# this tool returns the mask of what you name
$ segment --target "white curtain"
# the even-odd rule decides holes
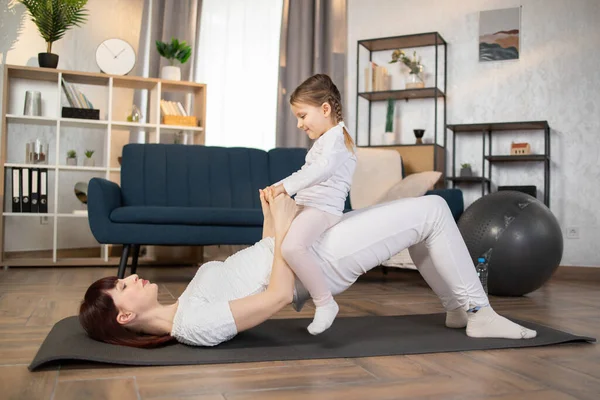
[[[283,0],[203,0],[202,5],[198,53],[194,76],[195,80],[207,84],[206,146],[241,147],[249,147],[267,150],[275,147],[280,36]]]

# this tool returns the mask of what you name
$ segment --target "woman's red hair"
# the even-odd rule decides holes
[[[81,304],[79,314],[79,319],[80,323],[89,336],[93,339],[111,344],[142,348],[150,348],[159,346],[174,340],[171,335],[160,336],[142,335],[127,329],[121,324],[117,322],[118,310],[114,303],[112,296],[107,292],[115,288],[118,281],[118,277],[106,277],[94,282],[88,289]]]

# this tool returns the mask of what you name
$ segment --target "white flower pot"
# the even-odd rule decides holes
[[[181,79],[181,71],[180,67],[174,66],[164,66],[163,68],[162,66],[160,78],[165,80],[169,80],[180,81]]]
[[[94,159],[93,158],[89,158],[85,157],[83,162],[84,166],[90,167],[94,167],[95,165]]]
[[[385,132],[383,135],[383,140],[385,145],[390,145],[395,144],[396,138],[396,136],[394,132]]]

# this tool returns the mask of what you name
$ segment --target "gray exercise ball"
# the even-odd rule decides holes
[[[484,256],[488,259],[488,294],[501,296],[520,296],[531,292],[541,287],[551,276],[560,264],[563,251],[563,240],[561,228],[556,218],[544,204],[530,195],[515,191],[500,191],[485,196],[474,202],[461,216],[458,222],[459,229],[464,239],[472,259],[476,265],[478,258]]]

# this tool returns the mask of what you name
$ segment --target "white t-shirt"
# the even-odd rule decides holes
[[[253,246],[238,252],[228,258],[224,262],[216,261],[208,262],[201,267],[179,299],[178,308],[175,315],[171,334],[181,343],[198,346],[213,346],[232,338],[238,333],[229,304],[230,301],[248,296],[264,291],[269,283],[272,266],[274,250],[274,238],[264,238]]]
[[[283,185],[287,193],[292,196],[296,193],[295,202],[300,205],[313,207],[338,216],[343,214],[344,206],[352,181],[357,161],[356,155],[346,147],[343,130],[344,124],[340,123],[329,130],[317,139],[306,156],[304,165],[296,172],[279,182]]]

